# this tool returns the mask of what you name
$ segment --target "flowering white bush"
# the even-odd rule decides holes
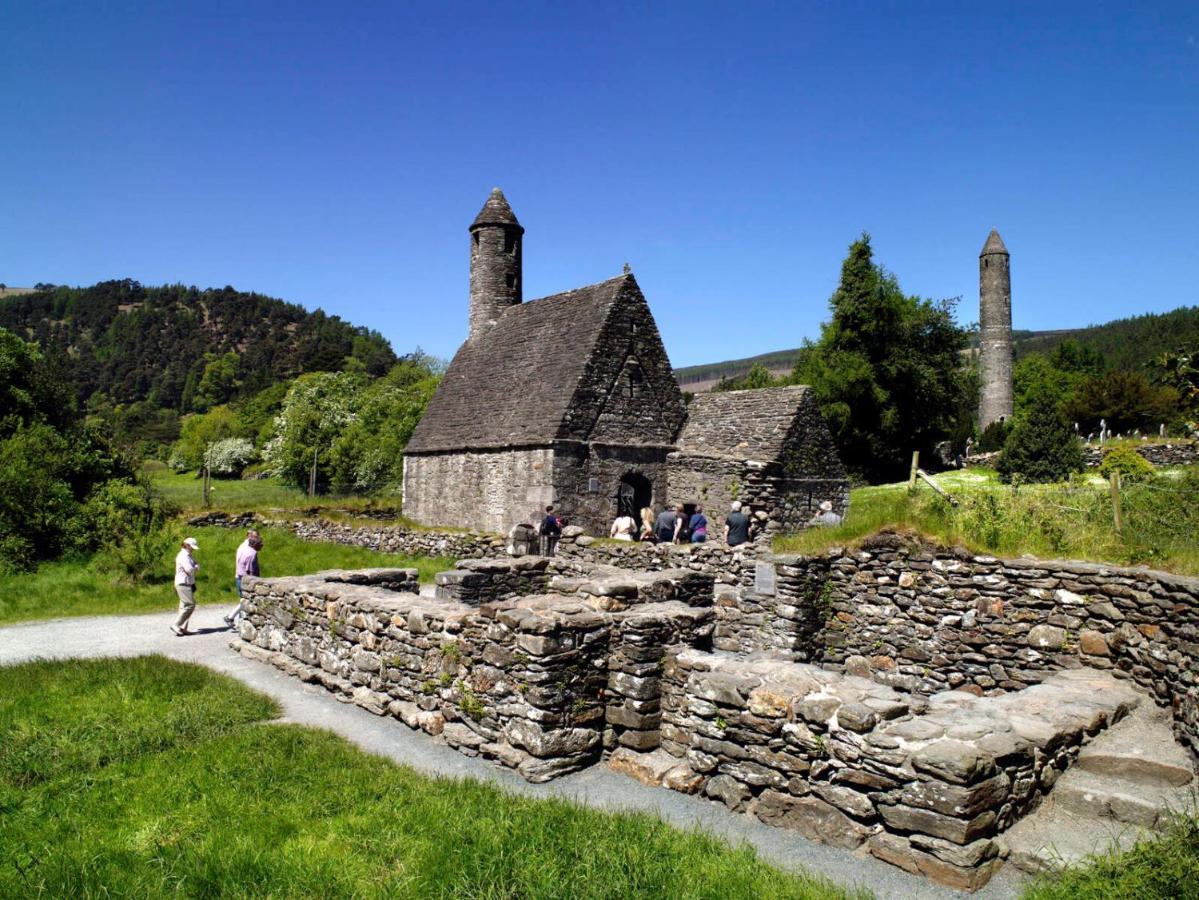
[[[205,455],[205,462],[211,474],[217,476],[233,476],[240,475],[243,469],[256,460],[258,454],[251,442],[244,438],[227,438],[209,445]]]
[[[298,378],[288,392],[281,411],[274,421],[274,434],[264,447],[263,456],[273,473],[288,483],[303,486],[307,484],[315,447],[318,458],[318,480],[328,482],[327,464],[329,449],[341,435],[342,431],[356,419],[355,402],[364,380],[361,376],[348,372],[328,373],[307,373]]]

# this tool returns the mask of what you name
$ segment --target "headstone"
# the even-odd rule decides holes
[[[757,594],[765,596],[774,596],[776,592],[776,570],[773,563],[758,561],[755,567],[755,585],[754,589]]]

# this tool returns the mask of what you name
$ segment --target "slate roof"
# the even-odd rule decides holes
[[[1005,245],[996,229],[992,229],[979,256],[998,253],[1001,254],[1010,255]]]
[[[491,192],[487,200],[470,227],[472,231],[475,226],[495,224],[516,226],[523,233],[523,228],[519,223],[507,200],[500,188],[496,187]]]
[[[767,461],[777,459],[781,456],[788,431],[794,422],[799,409],[810,389],[806,386],[701,393],[696,395],[687,408],[688,418],[678,442],[679,453]]]
[[[506,308],[494,326],[461,346],[407,445],[406,453],[551,444],[559,432],[577,386],[584,374],[608,316],[625,287],[637,287],[630,273],[600,283],[516,305]]]

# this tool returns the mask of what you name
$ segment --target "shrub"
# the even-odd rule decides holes
[[[1122,480],[1128,482],[1137,482],[1144,481],[1154,478],[1154,467],[1147,460],[1132,447],[1121,445],[1113,448],[1107,452],[1099,468],[1102,474],[1109,477],[1114,472],[1118,472]]]
[[[1054,399],[1046,394],[1035,398],[1024,418],[1015,425],[1006,440],[996,466],[1003,480],[1010,481],[1014,475],[1031,482],[1047,482],[1062,481],[1083,468],[1083,449],[1077,437],[1059,413]]]
[[[982,433],[977,448],[979,453],[990,453],[1002,450],[1006,440],[1011,431],[1011,427],[1005,420],[996,420],[988,425]]]
[[[218,406],[205,413],[186,417],[182,422],[180,438],[173,446],[169,462],[172,469],[179,472],[196,470],[203,465],[206,451],[212,444],[240,435],[242,428],[236,416],[227,406]]]
[[[227,438],[210,444],[205,454],[205,463],[212,475],[222,477],[237,477],[251,463],[256,460],[258,455],[251,441],[245,438]]]

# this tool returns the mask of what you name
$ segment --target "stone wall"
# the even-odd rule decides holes
[[[657,747],[658,735],[657,677],[668,644],[707,645],[712,631],[711,577],[691,571],[636,573],[557,562],[552,592],[491,599],[519,589],[543,587],[550,561],[519,559],[467,564],[463,572],[481,577],[468,598],[461,581],[439,586],[440,597],[419,596],[415,570],[372,570],[246,581],[249,611],[239,628],[235,649],[324,687],[378,715],[390,714],[443,739],[461,752],[495,759],[532,781],[543,781],[597,761],[603,746]],[[455,589],[463,599],[444,596]]]
[[[808,665],[769,659],[744,660],[683,649],[667,656],[663,677],[661,747],[672,759],[641,763],[640,773],[656,765],[661,784],[690,793],[698,792],[771,825],[798,830],[808,838],[851,849],[866,844],[876,857],[968,891],[982,886],[1000,865],[995,837],[1036,806],[1077,755],[1082,743],[1135,708],[1141,696],[1106,673],[1090,669],[1057,673],[1038,686],[997,697],[978,697],[955,690],[924,698],[906,696],[863,678],[848,677]],[[616,765],[637,772],[638,761],[623,753]]]
[[[1199,463],[1199,441],[1179,440],[1171,443],[1155,443],[1145,442],[1138,445],[1133,445],[1133,449],[1153,465],[1159,467],[1181,466]],[[1084,465],[1088,468],[1096,468],[1101,465],[1104,457],[1111,447],[1103,447],[1093,444],[1084,444]],[[998,452],[971,455],[967,460],[968,465],[993,467],[999,455]]]
[[[1154,443],[1146,442],[1132,446],[1135,451],[1155,466],[1162,467],[1190,465],[1199,463],[1199,441],[1183,441],[1171,443]],[[1104,457],[1112,448],[1087,444],[1084,448],[1084,461],[1087,468],[1095,468],[1101,465]]]
[[[983,693],[1019,690],[1042,681],[1052,672],[1083,666],[1111,670],[1118,677],[1132,679],[1174,712],[1176,732],[1194,751],[1199,749],[1199,580],[1150,570],[1070,561],[995,558],[927,544],[896,534],[881,534],[851,552],[836,549],[821,557],[779,556],[760,564],[775,569],[778,608],[788,607],[793,596],[817,597],[819,629],[807,639],[816,650],[810,660],[906,690],[928,694],[950,687]],[[743,590],[726,601],[752,611],[764,602],[757,593]],[[813,583],[825,579],[828,586],[814,592]]]
[[[418,522],[506,534],[512,526],[521,522],[539,521],[538,512],[554,500],[553,469],[553,450],[544,448],[416,454],[406,456],[403,506],[405,515]],[[437,490],[409,490],[414,484],[442,486]]]

